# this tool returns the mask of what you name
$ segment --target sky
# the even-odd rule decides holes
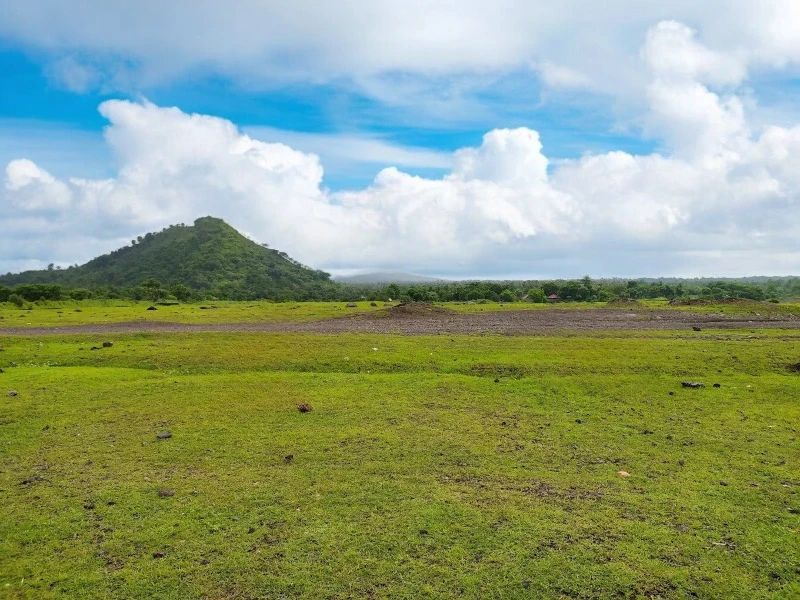
[[[293,1],[129,0],[3,0],[0,13],[0,272],[82,263],[148,232],[208,215],[222,218],[251,238],[285,251],[303,263],[338,274],[393,270],[452,278],[521,278],[800,275],[800,3],[795,0],[672,0],[666,1],[392,0]]]

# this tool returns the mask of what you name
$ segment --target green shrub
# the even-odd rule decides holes
[[[25,304],[25,299],[15,293],[13,293],[8,296],[8,302],[13,304],[19,308],[22,308]]]
[[[546,297],[543,290],[539,288],[530,288],[527,292],[528,300],[529,302],[538,303],[546,303]]]

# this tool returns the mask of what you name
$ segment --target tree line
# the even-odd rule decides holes
[[[470,301],[517,302],[545,302],[553,295],[559,300],[577,302],[606,302],[618,299],[657,299],[698,298],[716,300],[735,298],[758,300],[774,300],[800,297],[800,278],[746,282],[731,280],[688,282],[594,280],[587,276],[577,280],[537,281],[498,281],[439,282],[420,284],[344,284],[331,281],[322,281],[273,293],[261,287],[219,286],[210,291],[199,291],[183,283],[165,285],[153,278],[145,279],[135,286],[68,287],[57,284],[21,284],[14,286],[0,286],[0,301],[22,306],[31,302],[97,299],[122,299],[155,302],[186,302],[210,300],[250,300],[295,301],[314,300],[319,301],[390,300],[433,302]]]

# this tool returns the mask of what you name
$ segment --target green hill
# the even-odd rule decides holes
[[[167,288],[182,284],[202,293],[229,299],[292,299],[323,298],[331,296],[338,286],[327,273],[305,267],[283,253],[252,242],[219,218],[205,217],[196,220],[193,226],[173,225],[157,233],[151,233],[139,238],[132,244],[96,258],[83,265],[62,270],[52,269],[0,276],[0,285],[11,286],[22,284],[56,284],[68,288],[96,288],[100,287],[133,288],[152,278]]]

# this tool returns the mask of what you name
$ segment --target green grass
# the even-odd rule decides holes
[[[786,368],[800,360],[800,332],[748,331],[687,335],[683,332],[622,332],[538,337],[200,334],[97,336],[0,337],[0,504],[0,598],[796,598],[800,593],[800,375]],[[704,390],[682,389],[684,378],[705,382]],[[154,434],[167,429],[174,437],[159,442]],[[302,401],[314,406],[310,414],[296,411]],[[88,350],[108,339],[113,348]],[[159,498],[162,489],[174,490],[174,497]]]
[[[239,302],[218,301],[199,304],[185,304],[169,306],[157,306],[155,311],[146,310],[153,303],[128,301],[74,301],[61,303],[53,302],[41,306],[35,305],[32,310],[18,309],[7,303],[0,303],[0,331],[4,328],[21,328],[144,321],[204,324],[210,323],[273,322],[305,322],[333,318],[363,312],[379,310],[384,307],[383,301],[373,308],[370,302],[358,302],[356,308],[347,308],[344,302],[273,303],[265,301]]]

